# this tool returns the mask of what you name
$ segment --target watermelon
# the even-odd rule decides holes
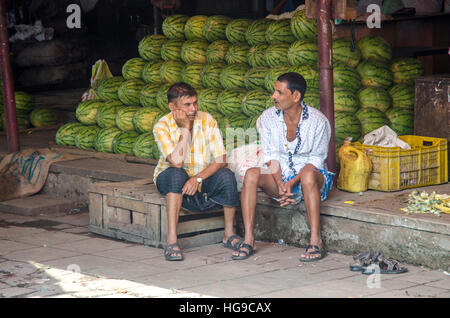
[[[303,76],[306,81],[307,85],[307,89],[319,89],[319,75],[317,67],[314,65],[305,64],[307,65],[293,66],[289,68],[289,72],[295,72]]]
[[[161,86],[156,95],[156,99],[157,107],[161,110],[166,113],[169,113],[170,111],[168,104],[168,100],[167,93],[169,89],[172,85],[170,84],[165,84]]]
[[[217,95],[217,108],[220,113],[226,116],[228,116],[241,113],[241,103],[245,95],[245,91],[237,89],[226,89]]]
[[[406,109],[396,108],[391,108],[390,110],[386,111],[386,115],[389,120],[389,124],[390,128],[394,130],[398,135],[414,135],[414,112]]]
[[[241,103],[241,108],[243,113],[248,116],[252,117],[259,114],[260,115],[266,108],[268,99],[271,99],[271,95],[267,91],[263,90],[254,90],[247,92],[243,99]]]
[[[136,79],[141,79],[141,75],[144,67],[147,63],[144,59],[140,58],[132,58],[125,63],[122,68],[122,73],[123,77],[125,80]]]
[[[147,63],[144,67],[141,75],[143,81],[148,84],[153,83],[161,83],[162,81],[160,74],[160,69],[164,61],[162,60],[157,60]]]
[[[247,43],[240,43],[238,44],[232,45],[228,50],[225,56],[225,60],[228,64],[239,63],[247,63],[247,56],[250,48]]]
[[[291,29],[292,33],[296,38],[300,40],[307,39],[311,39],[315,40],[317,37],[317,23],[316,19],[310,19],[306,18],[305,10],[301,10],[294,13],[291,19],[290,24]]]
[[[362,133],[363,136],[371,132],[376,129],[389,124],[389,121],[385,114],[379,110],[375,108],[362,108],[355,113],[361,123]]]
[[[271,23],[268,26],[265,34],[266,42],[270,44],[279,43],[293,43],[296,39],[292,32],[290,24],[291,19],[281,19],[279,20],[275,20]]]
[[[85,149],[85,150],[94,148],[94,140],[96,135],[101,128],[95,125],[96,126],[90,126],[84,127],[81,129],[79,131],[75,136],[74,140],[74,144],[77,148],[81,149]]]
[[[249,26],[253,21],[249,19],[245,19],[241,18],[242,19],[236,19],[231,21],[227,26],[225,31],[226,37],[228,41],[234,44],[242,43],[244,42],[246,43],[245,35],[247,30]]]
[[[16,113],[28,114],[32,111],[34,106],[34,102],[32,96],[25,92],[19,91],[18,91],[14,93],[15,101]]]
[[[350,67],[355,68],[359,63],[362,57],[360,50],[355,43],[352,51],[352,47],[350,38],[339,38],[333,40],[333,63],[339,62],[345,64]]]
[[[206,64],[206,52],[208,48],[209,44],[208,42],[202,39],[195,39],[193,40],[189,40],[184,42],[181,49],[181,59],[186,63],[197,63]]]
[[[257,129],[257,120],[259,119],[260,115],[261,114],[257,114],[257,115],[250,117],[249,117],[245,127],[247,129],[251,128],[256,129]]]
[[[125,107],[120,101],[106,101],[98,110],[96,115],[96,119],[97,125],[101,128],[107,128],[114,127],[115,125],[115,119],[116,115],[120,108]]]
[[[310,89],[308,88],[303,99],[304,102],[309,106],[314,108],[318,110],[320,110],[320,95],[319,90],[314,88]]]
[[[392,103],[392,99],[388,92],[384,89],[380,87],[368,87],[361,89],[358,93],[358,97],[360,105],[363,108],[371,107],[376,108],[383,112],[390,108]]]
[[[137,112],[143,107],[137,106],[128,106],[120,109],[118,111],[116,115],[115,120],[116,125],[120,130],[125,131],[131,131],[135,129],[133,123],[133,118],[136,112]]]
[[[161,48],[164,43],[168,40],[164,35],[155,34],[153,35],[149,35],[145,37],[140,41],[138,46],[138,50],[140,57],[147,61],[149,61],[161,59]]]
[[[218,123],[219,129],[221,133],[223,138],[226,139],[227,137],[227,128],[245,128],[247,124],[248,120],[247,116],[241,113],[237,113],[226,117],[222,121]]]
[[[133,147],[135,142],[139,135],[136,131],[125,131],[116,135],[113,139],[112,148],[113,146],[113,152],[117,154],[126,154],[133,155]]]
[[[395,108],[403,108],[411,110],[414,110],[415,94],[415,89],[414,85],[396,84],[389,89],[389,93],[392,98],[392,106]]]
[[[394,83],[399,84],[414,84],[416,78],[424,74],[424,66],[421,61],[413,58],[401,58],[394,60],[390,66],[390,68],[393,73],[393,77]]]
[[[206,88],[208,89],[203,89],[199,91],[197,96],[198,98],[198,110],[210,113],[214,113],[218,111],[217,108],[217,99],[218,95],[222,90],[214,88]]]
[[[258,44],[250,48],[248,52],[247,59],[248,64],[253,67],[262,66],[268,66],[266,61],[265,56],[266,51],[269,46],[268,44],[264,43],[260,44]]]
[[[318,51],[317,42],[312,40],[298,40],[291,44],[287,52],[287,57],[289,64],[293,66],[305,64],[316,64],[318,59],[317,54]]]
[[[279,65],[270,69],[265,76],[265,80],[264,81],[266,90],[270,93],[272,94],[274,91],[274,85],[280,75],[289,72],[290,67],[287,65]]]
[[[187,40],[198,39],[203,39],[203,28],[204,24],[208,17],[203,15],[197,15],[188,19],[185,25],[184,29],[184,33],[185,37]]]
[[[162,109],[150,107],[143,107],[136,112],[133,117],[132,122],[135,130],[139,133],[143,133],[152,132],[154,126],[157,122],[165,113],[160,110]]]
[[[76,117],[78,121],[86,125],[93,125],[97,124],[96,119],[98,109],[104,105],[102,102],[94,100],[86,100],[88,101],[81,102],[76,109]]]
[[[393,81],[393,75],[391,71],[381,63],[373,61],[363,61],[358,65],[356,69],[360,76],[363,86],[372,86],[381,87],[387,89],[392,85]]]
[[[239,88],[245,88],[245,75],[249,68],[247,64],[241,63],[239,64],[230,64],[224,67],[222,71],[220,76],[220,80],[221,84],[224,89]]]
[[[57,114],[54,110],[45,108],[35,108],[30,114],[30,121],[33,127],[39,128],[57,125],[58,121]]]
[[[210,42],[213,42],[217,40],[226,40],[226,27],[233,19],[229,17],[222,15],[215,15],[207,18],[203,26],[203,34],[204,38]]]
[[[184,32],[186,22],[189,20],[189,17],[185,15],[178,14],[174,14],[174,15],[169,16],[165,19],[164,20],[162,24],[162,30],[164,35],[169,39],[183,39],[183,41],[185,37]]]
[[[208,64],[211,64],[219,62],[226,62],[225,57],[227,52],[231,46],[232,44],[229,42],[225,40],[217,40],[210,44],[206,52],[206,60]]]
[[[55,140],[58,145],[65,146],[75,146],[75,137],[78,132],[81,129],[83,129],[87,126],[85,126],[80,123],[68,123],[60,127],[56,133]]]
[[[348,90],[339,88],[335,88],[334,91],[334,109],[335,111],[339,111],[355,113],[359,108],[358,100],[356,95],[352,92]]]
[[[355,141],[361,137],[362,129],[360,121],[355,114],[347,112],[335,111],[334,115],[335,133],[336,144],[342,144],[347,137],[352,137],[352,140]]]
[[[266,64],[267,66],[271,67],[279,65],[286,65],[288,64],[288,60],[287,55],[290,44],[286,43],[277,43],[275,44],[271,44],[266,50],[264,58],[265,58]]]
[[[140,104],[144,107],[157,107],[156,97],[159,90],[161,86],[160,84],[149,84],[145,86],[144,86],[140,93]]]
[[[357,41],[357,45],[361,52],[362,57],[366,60],[370,60],[377,61],[384,63],[388,63],[392,58],[392,50],[390,44],[380,36],[371,35],[367,35]]]
[[[16,116],[17,128],[20,130],[24,130],[30,127],[30,124],[29,115],[25,113],[17,112],[16,111]],[[6,117],[3,113],[2,120],[2,126],[4,126],[6,130]]]
[[[121,76],[117,76],[103,80],[98,89],[98,95],[100,99],[104,101],[117,100],[119,99],[118,94],[118,90],[123,83],[125,79]]]
[[[265,89],[265,81],[264,83],[265,76],[269,70],[267,67],[253,67],[248,70],[245,76],[245,85],[246,89],[250,90]]]
[[[94,148],[98,151],[100,152],[113,153],[113,141],[115,136],[121,133],[122,133],[122,131],[116,127],[109,127],[111,128],[106,128],[100,129],[97,133],[94,138]]]
[[[200,77],[202,86],[206,88],[222,88],[221,84],[220,83],[220,76],[221,72],[225,66],[225,64],[220,62],[204,65],[200,73]]]
[[[181,71],[185,65],[186,64],[181,61],[177,60],[170,60],[165,62],[161,65],[160,72],[160,76],[163,82],[170,84],[173,84],[181,81]]]
[[[266,38],[265,36],[267,28],[267,27],[274,21],[270,19],[260,19],[253,21],[248,27],[245,34],[245,38],[248,44],[252,46],[257,46],[255,45],[266,43]]]
[[[361,88],[361,78],[357,71],[345,64],[339,63],[338,62],[333,65],[333,83],[334,87],[340,88],[344,88],[350,90],[355,93]]]
[[[181,60],[181,50],[183,43],[184,45],[184,40],[180,39],[172,39],[163,44],[161,48],[161,56],[164,61],[175,60]]]
[[[134,144],[133,147],[133,152],[135,156],[145,158],[158,159],[159,157],[159,151],[156,143],[154,137],[153,133],[149,132],[151,133],[146,133],[141,135],[136,139]]]
[[[119,99],[123,104],[128,105],[139,105],[140,97],[140,93],[143,88],[146,84],[141,80],[135,79],[131,79],[133,80],[128,80],[123,83],[120,87],[118,91],[118,95]]]
[[[195,88],[202,88],[201,77],[200,79],[200,74],[204,66],[204,64],[194,63],[190,64],[186,64],[183,68],[181,72],[181,77],[182,81],[189,84]]]

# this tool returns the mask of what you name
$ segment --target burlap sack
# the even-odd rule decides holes
[[[0,163],[0,202],[3,201],[26,197],[35,194],[41,190],[45,183],[48,175],[49,168],[52,163],[77,159],[86,158],[85,156],[79,156],[53,152],[48,149],[28,149],[7,155]]]

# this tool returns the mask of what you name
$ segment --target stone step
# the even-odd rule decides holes
[[[68,213],[77,208],[77,203],[71,200],[44,194],[38,194],[24,198],[16,199],[0,202],[0,211],[3,212],[17,214],[27,216],[58,215],[63,215]]]

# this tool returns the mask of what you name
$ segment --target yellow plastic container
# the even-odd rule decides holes
[[[396,191],[404,189],[426,186],[448,182],[447,147],[447,139],[443,138],[436,138],[411,135],[406,135],[398,137],[410,145],[412,149],[406,150],[396,147],[383,147],[366,145],[356,142],[352,144],[357,149],[366,153],[372,161],[373,168],[370,176],[368,188],[370,189],[384,191]]]
[[[340,160],[340,170],[337,182],[338,189],[350,192],[359,192],[366,191],[368,188],[369,177],[372,170],[372,164],[370,159],[364,152],[357,149],[351,145],[350,141],[345,141],[343,146],[340,147],[338,155]]]

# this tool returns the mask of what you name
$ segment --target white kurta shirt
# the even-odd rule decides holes
[[[327,156],[331,133],[330,123],[324,114],[302,102],[302,114],[297,129],[296,139],[292,142],[288,142],[286,137],[287,133],[287,127],[284,121],[284,113],[274,107],[270,108],[263,112],[260,118],[260,125],[261,143],[263,155],[263,163],[267,163],[271,160],[275,160],[280,163],[283,179],[286,179],[299,173],[304,166],[308,164],[312,164],[319,169],[324,169]]]

